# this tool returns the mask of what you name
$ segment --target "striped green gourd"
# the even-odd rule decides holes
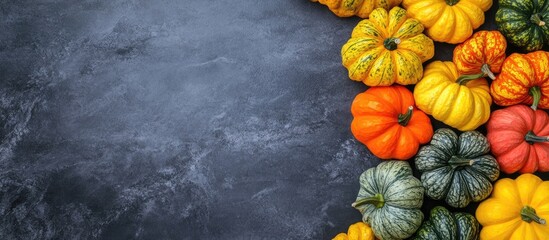
[[[416,233],[414,240],[475,240],[479,239],[480,225],[473,215],[466,213],[452,213],[442,206],[437,206],[431,210],[429,219],[425,221]]]
[[[541,49],[549,40],[549,1],[545,0],[499,0],[499,9],[497,10],[495,18],[497,27],[509,41],[515,45],[529,52]]]
[[[360,188],[357,199],[352,205],[363,214],[363,221],[369,224],[377,238],[387,240],[409,238],[420,226],[423,219],[423,214],[420,209],[423,203],[424,189],[419,180],[412,175],[412,170],[408,162],[404,161],[390,160],[381,162],[377,167],[371,168],[362,173],[360,177]]]
[[[486,137],[477,131],[469,131],[462,133],[459,137],[453,130],[446,128],[436,130],[429,145],[423,146],[416,155],[415,162],[416,167],[421,174],[421,181],[425,189],[426,195],[436,200],[444,199],[450,206],[460,208],[466,207],[472,201],[477,202],[482,200],[489,196],[493,188],[492,184],[499,176],[499,166],[495,158],[487,153],[490,151],[489,144]]]

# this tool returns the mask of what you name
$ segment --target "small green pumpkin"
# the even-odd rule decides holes
[[[442,206],[437,206],[431,210],[429,220],[426,220],[419,229],[416,234],[415,240],[475,240],[479,238],[480,225],[473,215],[466,213],[452,213]]]
[[[499,166],[495,158],[487,153],[491,150],[486,137],[476,131],[468,131],[463,133],[459,136],[449,128],[442,128],[436,130],[429,145],[426,145],[421,148],[415,158],[415,164],[421,175],[421,181],[425,189],[427,196],[436,200],[445,199],[450,206],[460,208],[467,206],[471,201],[478,202],[488,197],[492,190],[492,182],[496,180],[499,176]]]
[[[496,13],[495,18],[498,28],[511,43],[529,52],[541,49],[546,44],[549,39],[549,6],[548,1],[528,0],[499,0],[499,8]]]
[[[410,237],[421,225],[423,218],[423,214],[420,209],[423,203],[424,190],[419,180],[412,175],[412,170],[408,162],[404,161],[391,160],[381,162],[377,167],[366,170],[360,177],[360,188],[357,199],[352,205],[363,214],[363,221],[371,226],[374,233],[377,238],[386,240],[397,239],[404,239]]]

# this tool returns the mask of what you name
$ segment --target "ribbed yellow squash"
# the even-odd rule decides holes
[[[475,75],[467,75],[459,76],[455,64],[452,62],[435,61],[426,66],[423,78],[414,88],[414,97],[418,108],[431,115],[436,119],[444,123],[461,131],[468,131],[473,130],[486,122],[489,118],[492,99],[489,93],[489,89],[488,82],[483,78],[478,78],[483,74]]]
[[[414,84],[421,79],[423,72],[423,68],[422,63],[433,57],[434,53],[434,45],[432,40],[422,33],[424,29],[423,25],[416,19],[406,17],[406,11],[398,7],[394,7],[389,12],[382,8],[377,8],[370,14],[370,18],[360,21],[353,31],[351,37],[341,50],[342,59],[342,63],[348,70],[350,79],[357,81],[361,81],[368,86],[387,86],[391,85],[395,82],[402,85]]]
[[[401,4],[402,0],[310,0],[313,2],[319,2],[324,5],[328,6],[329,9],[336,15],[340,17],[346,17],[357,16],[363,18],[367,18],[372,11],[377,8],[390,9]]]
[[[549,239],[549,227],[546,221],[549,220],[549,181],[543,181],[535,175],[531,174],[523,174],[514,180],[507,178],[498,180],[495,184],[491,197],[480,203],[476,211],[476,218],[483,227],[480,234],[480,239],[487,240],[545,240]]]
[[[417,19],[425,26],[427,35],[436,41],[444,42],[454,44],[461,43],[471,36],[474,30],[484,23],[485,19],[484,12],[488,10],[492,5],[492,0],[402,0],[403,7],[407,9],[409,16]]]
[[[350,225],[347,233],[341,233],[335,236],[332,240],[374,240],[374,235],[373,231],[369,225],[363,222],[357,222],[357,223]]]

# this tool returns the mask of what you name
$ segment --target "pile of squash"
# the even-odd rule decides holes
[[[485,22],[485,12],[492,7],[492,0],[310,0],[327,6],[338,17],[356,16],[362,18],[341,50],[342,65],[347,69],[349,79],[367,84],[367,90],[357,95],[350,108],[353,118],[350,127],[354,137],[382,161],[375,167],[365,170],[359,179],[360,187],[356,201],[351,205],[362,214],[362,221],[350,226],[348,232],[335,235],[336,240],[355,239],[494,239],[549,239],[549,183],[536,176],[535,172],[549,172],[549,52],[543,51],[549,43],[549,4],[549,0],[500,0],[495,19],[498,30],[474,31]],[[434,41],[455,44],[452,61],[432,60],[435,50]],[[435,206],[426,220],[421,210],[425,197],[442,201],[449,207]],[[474,215],[454,210],[467,207],[472,202],[479,203]],[[506,53],[508,41],[518,52]],[[434,130],[432,121],[439,121],[444,127]],[[504,175],[515,174],[515,179],[500,176],[500,170]]]

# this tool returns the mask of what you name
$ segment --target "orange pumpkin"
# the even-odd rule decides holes
[[[493,80],[495,77],[494,73],[499,73],[506,56],[505,53],[507,44],[504,36],[498,31],[478,31],[470,38],[461,44],[455,47],[453,54],[453,61],[456,65],[458,72],[464,75],[468,75],[477,74],[482,72]]]
[[[399,85],[391,85],[393,86],[372,87],[356,96],[351,107],[351,111],[354,118],[351,125],[351,130],[356,139],[367,146],[370,151],[376,156],[382,159],[392,159],[405,160],[414,156],[417,152],[420,145],[429,142],[433,134],[433,129],[429,117],[423,112],[415,107],[413,95],[407,88]]]
[[[549,109],[549,52],[537,51],[526,54],[522,54],[514,53],[505,59],[500,73],[492,83],[490,90],[495,103],[501,106],[508,106],[521,103],[526,104],[531,104],[533,109],[540,108],[545,109]]]

